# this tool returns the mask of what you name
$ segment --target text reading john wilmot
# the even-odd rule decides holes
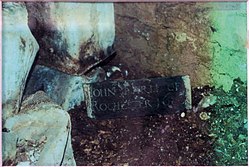
[[[138,111],[142,109],[158,109],[159,107],[168,108],[172,108],[173,102],[172,96],[169,95],[173,92],[177,92],[181,84],[177,82],[172,82],[164,85],[159,87],[159,85],[155,83],[153,84],[144,83],[143,85],[134,85],[130,83],[126,82],[122,84],[113,85],[112,87],[103,87],[99,88],[93,87],[91,88],[92,102],[92,110],[96,112],[100,111],[101,112],[110,111],[114,112],[118,112],[126,110],[133,110],[133,109]],[[164,92],[163,96],[159,96],[161,91]]]

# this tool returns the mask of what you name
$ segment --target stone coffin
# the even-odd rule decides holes
[[[3,20],[2,45],[3,50],[2,57],[2,82],[2,93],[3,115],[4,119],[18,112],[20,105],[23,92],[28,74],[33,63],[34,59],[39,47],[28,26],[28,14],[24,3],[20,3],[5,2],[3,5]]]
[[[113,3],[89,3],[51,2],[45,3],[29,2],[31,3],[26,3],[29,14],[29,26],[40,46],[38,61],[37,63],[43,65],[57,69],[65,73],[72,74],[83,74],[90,69],[110,56],[114,52],[112,47],[114,40],[115,33],[114,18],[114,12]]]
[[[23,101],[20,113],[10,118],[5,121],[3,126],[4,130],[3,135],[3,162],[11,158],[18,165],[43,165],[43,166],[76,165],[74,160],[72,147],[71,144],[71,124],[69,114],[56,104],[41,91],[39,91],[34,94],[28,97]],[[13,140],[8,140],[11,138]]]

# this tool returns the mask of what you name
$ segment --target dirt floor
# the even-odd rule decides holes
[[[169,115],[159,115],[142,117],[102,120],[96,120],[88,118],[86,114],[86,109],[83,104],[76,109],[69,111],[72,121],[72,142],[76,164],[79,165],[212,165],[212,138],[208,136],[208,125],[206,121],[200,119],[199,115],[201,111],[194,112],[192,111],[186,111],[182,113]],[[200,100],[201,94],[211,90],[210,88],[206,87],[201,89],[195,89],[193,92],[193,101],[196,105]]]

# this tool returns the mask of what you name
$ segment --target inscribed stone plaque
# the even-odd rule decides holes
[[[90,118],[104,119],[105,118],[112,118],[128,116],[129,117],[150,115],[159,114],[175,113],[187,109],[191,109],[191,92],[190,81],[189,76],[178,76],[174,77],[170,77],[166,78],[164,77],[158,78],[142,79],[136,80],[114,81],[109,81],[87,84],[84,85],[84,92],[86,99],[87,113]]]

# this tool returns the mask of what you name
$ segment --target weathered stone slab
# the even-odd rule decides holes
[[[86,100],[88,116],[92,118],[99,118],[99,119],[120,117],[127,116],[141,116],[157,114],[162,114],[173,113],[181,111],[185,109],[191,109],[191,93],[190,80],[188,76],[176,76],[178,77],[160,78],[156,78],[135,80],[119,81],[103,82],[88,84],[84,84],[84,91]]]
[[[39,47],[37,42],[33,36],[28,26],[28,15],[27,10],[24,3],[4,2],[2,8],[3,12],[2,13],[3,24],[2,35],[2,46],[3,50],[2,55],[2,104],[3,112],[2,110],[4,120],[13,115],[18,113],[27,77],[34,60]]]
[[[25,96],[33,94],[39,90],[41,90],[45,92],[52,100],[61,106],[66,111],[67,111],[79,105],[84,100],[82,84],[86,82],[84,78],[80,76],[75,76],[66,74],[57,70],[47,67],[39,65],[36,65],[29,78],[25,91]]]
[[[39,91],[29,96],[22,102],[20,112],[17,114],[7,119],[3,124],[3,129],[5,129],[3,137],[3,152],[4,157],[3,161],[7,161],[8,159],[13,160],[17,163],[17,166],[22,166],[20,165],[29,166],[57,166],[62,165],[75,166],[76,164],[73,156],[73,152],[71,142],[71,123],[70,119],[69,114],[65,111],[58,105],[51,100],[44,92]]]

